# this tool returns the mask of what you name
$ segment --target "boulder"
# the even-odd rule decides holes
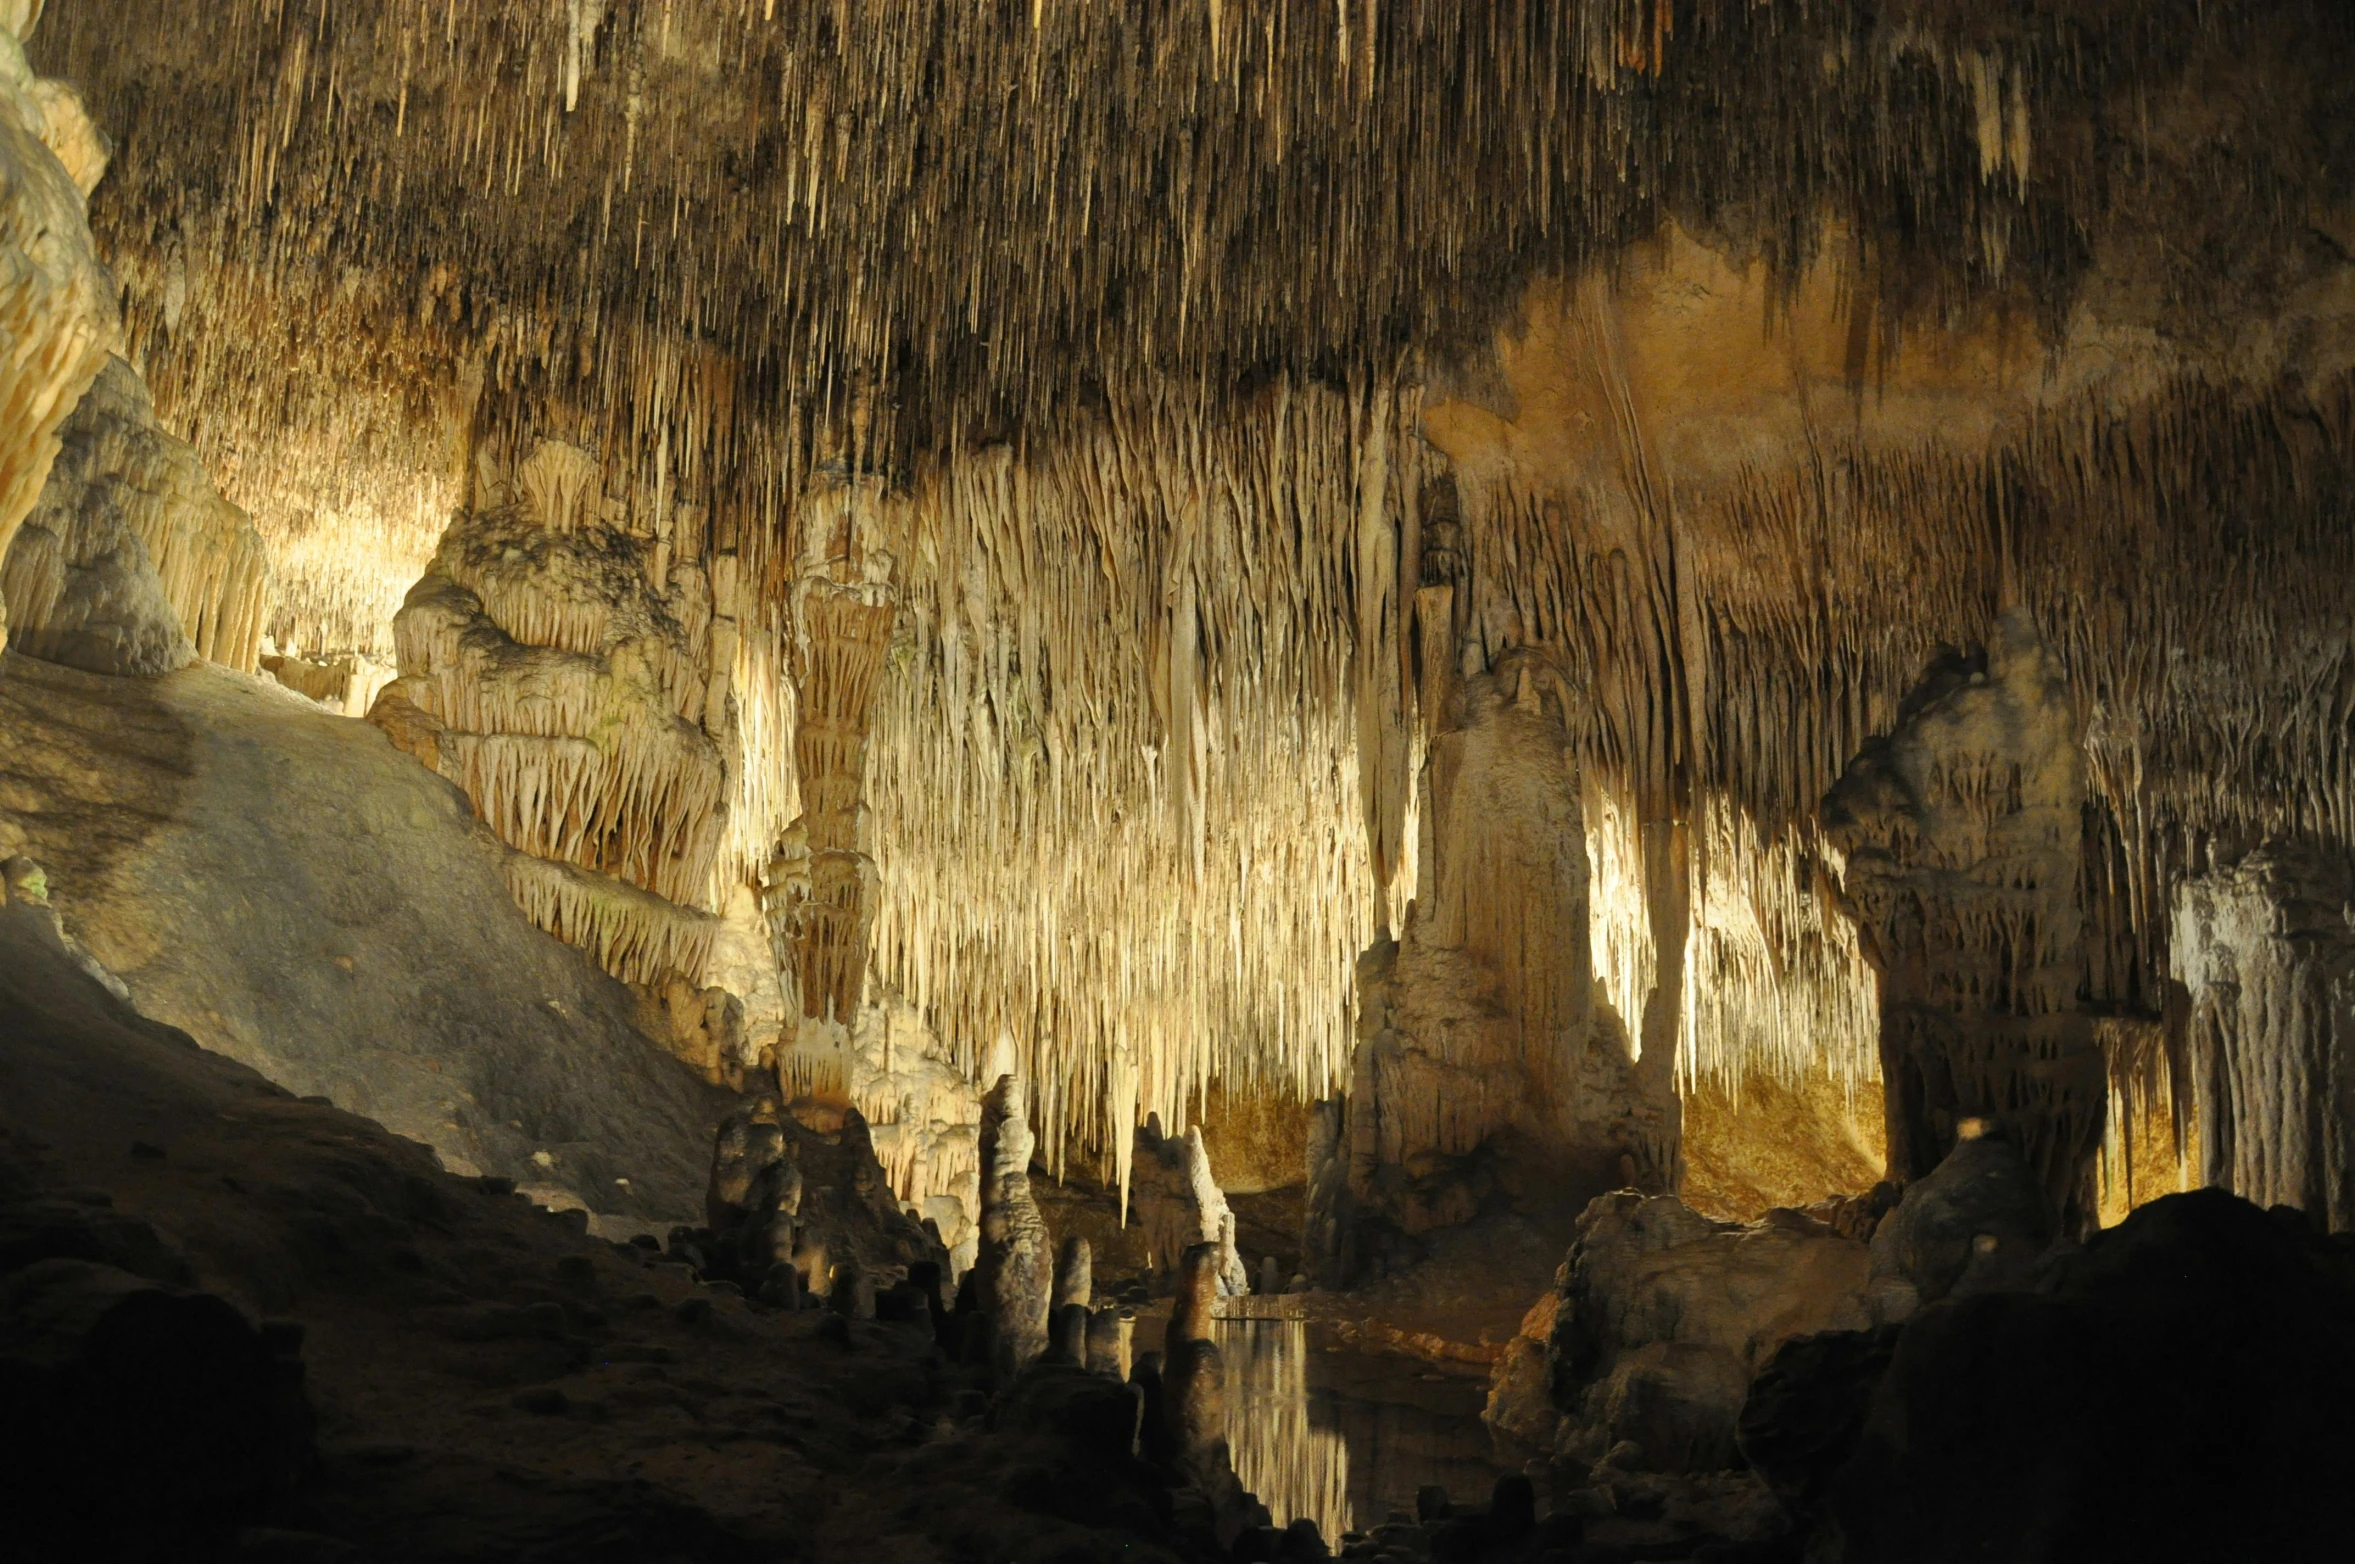
[[[1885,1302],[1872,1293],[1868,1247],[1799,1212],[1778,1210],[1747,1226],[1706,1219],[1675,1198],[1620,1191],[1588,1205],[1550,1303],[1534,1307],[1493,1373],[1488,1418],[1503,1433],[1591,1461],[1624,1445],[1619,1462],[1668,1471],[1716,1470],[1734,1464],[1736,1423],[1753,1378],[1785,1341],[1829,1330],[1863,1330],[1881,1322]]]
[[[1878,1223],[1871,1240],[1871,1275],[1886,1314],[1898,1318],[1915,1306],[1953,1295],[2027,1287],[2036,1262],[2056,1237],[2054,1219],[2038,1177],[2009,1136],[1977,1120],[1965,1120],[1954,1149],[1930,1175],[1909,1185],[1895,1208]]]
[[[2345,1412],[2355,1401],[2355,1265],[2344,1239],[2324,1239],[2294,1211],[2265,1211],[2221,1191],[2205,1190],[2158,1199],[2054,1262],[2038,1290],[1950,1297],[1907,1323],[1872,1400],[1854,1455],[1830,1485],[1831,1535],[1816,1540],[1848,1560],[2161,1560],[2343,1558],[2355,1530],[2355,1430]]]

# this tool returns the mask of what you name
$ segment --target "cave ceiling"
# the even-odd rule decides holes
[[[1352,963],[1413,887],[1411,729],[1413,548],[1375,560],[1365,539],[1444,473],[1461,485],[1468,657],[1543,643],[1584,693],[1573,728],[1595,795],[1598,978],[1631,1016],[1652,979],[1633,830],[1667,814],[1697,823],[1691,1068],[1874,1068],[1855,940],[1826,909],[1815,805],[1944,644],[1971,644],[2007,606],[2032,610],[2078,704],[2115,898],[2096,999],[2152,1007],[2169,877],[2213,848],[2287,831],[2355,839],[2355,670],[2344,628],[2355,432],[2355,23],[2326,3],[1337,0],[1326,4],[1062,0],[50,0],[29,51],[117,142],[90,221],[121,288],[127,355],[278,553],[280,644],[384,655],[390,620],[491,449],[555,437],[595,453],[616,521],[740,560],[781,636],[818,474],[879,472],[901,621],[877,720],[869,799],[883,881],[876,968],[974,1057],[1001,1036],[1040,1058],[1042,1134],[1057,1147],[1225,1075],[1321,1094],[1347,1059]]]

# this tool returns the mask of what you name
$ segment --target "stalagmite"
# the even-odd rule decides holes
[[[1165,1137],[1155,1115],[1136,1131],[1132,1195],[1133,1220],[1141,1228],[1153,1268],[1164,1279],[1178,1279],[1184,1257],[1197,1246],[1209,1244],[1213,1257],[1212,1274],[1219,1294],[1230,1296],[1249,1293],[1248,1271],[1234,1243],[1234,1218],[1215,1178],[1198,1125],[1181,1136]]]
[[[1029,1167],[1035,1142],[1026,1119],[1026,1094],[1019,1076],[1002,1075],[985,1099],[981,1133],[982,1180],[977,1294],[989,1316],[992,1333],[992,1364],[1002,1385],[1046,1350],[1054,1284],[1052,1242],[1031,1193]]]

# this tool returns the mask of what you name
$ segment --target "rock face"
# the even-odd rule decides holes
[[[1214,1283],[1220,1295],[1242,1295],[1251,1291],[1248,1269],[1236,1247],[1234,1217],[1213,1174],[1199,1127],[1191,1127],[1183,1137],[1163,1136],[1158,1115],[1153,1115],[1135,1132],[1130,1208],[1146,1239],[1150,1264],[1158,1280],[1176,1284],[1185,1255],[1199,1243],[1212,1246]]]
[[[2202,1178],[2262,1204],[2296,1205],[2336,1231],[2355,1226],[2355,871],[2337,854],[2277,844],[2181,887],[2174,912],[2173,963],[2192,1000],[2185,1049]]]
[[[172,671],[199,655],[245,672],[256,668],[271,580],[266,549],[248,517],[219,496],[194,450],[159,427],[146,386],[128,363],[113,357],[60,431],[61,449],[41,498],[9,550],[0,581],[9,603],[10,645],[21,652],[97,673],[150,676]]]
[[[543,440],[509,477],[481,481],[486,507],[457,518],[394,622],[401,677],[385,688],[370,715],[396,744],[463,788],[493,832],[518,851],[507,867],[510,889],[533,920],[644,992],[646,1030],[715,1079],[737,1082],[763,1063],[727,996],[706,979],[730,890],[715,872],[741,766],[732,689],[738,642],[736,558],[672,559],[666,538],[635,535],[603,521],[603,469],[579,449]]]
[[[2035,1265],[2055,1238],[2054,1221],[2038,1179],[2018,1149],[2000,1132],[1988,1133],[1980,1121],[1965,1120],[1956,1148],[1930,1175],[1907,1186],[1899,1203],[1871,1231],[1871,1270],[1880,1314],[1899,1319],[1919,1305],[1954,1295],[2021,1288],[2030,1283]]]
[[[1415,1235],[1469,1220],[1493,1186],[1488,1162],[1499,1153],[1548,1170],[1550,1181],[1581,1197],[1632,1181],[1661,1188],[1674,1176],[1675,1106],[1664,1082],[1637,1071],[1620,1021],[1592,991],[1585,823],[1568,731],[1577,701],[1552,658],[1535,648],[1506,652],[1489,672],[1463,682],[1436,676],[1425,703],[1433,721],[1417,895],[1399,941],[1380,943],[1359,962],[1359,1036],[1340,1141],[1351,1220]],[[1446,587],[1424,609],[1426,626],[1447,621]],[[1427,665],[1443,664],[1449,643],[1443,638],[1427,651]],[[1312,1198],[1312,1225],[1331,1213]]]
[[[1734,1464],[1736,1423],[1753,1378],[1784,1341],[1821,1332],[1865,1329],[1880,1323],[1866,1246],[1799,1212],[1779,1211],[1750,1226],[1709,1221],[1671,1197],[1619,1192],[1591,1203],[1557,1281],[1555,1298],[1534,1308],[1495,1374],[1487,1416],[1491,1424],[1528,1443],[1548,1444],[1591,1463],[1627,1442],[1616,1463],[1674,1472],[1715,1470]]]
[[[991,1319],[994,1364],[1001,1382],[1006,1383],[1046,1351],[1054,1282],[1053,1244],[1031,1192],[1029,1166],[1035,1143],[1028,1122],[1026,1092],[1018,1075],[1002,1076],[984,1100],[980,1139],[982,1165],[979,1245],[975,1276],[977,1296]]]
[[[933,1224],[949,1254],[952,1276],[974,1264],[979,1232],[981,1092],[956,1064],[950,1047],[897,995],[870,983],[868,1002],[860,1007],[850,1035],[848,1096],[868,1123],[877,1153],[896,1196]]]
[[[2084,834],[2083,760],[2077,723],[2055,662],[2028,615],[2016,610],[2001,618],[1983,655],[1942,659],[1905,702],[1893,733],[1866,744],[1824,803],[1826,833],[1846,858],[1841,887],[1856,913],[1881,990],[1881,1048],[1892,1178],[1923,1177],[1946,1155],[1964,1118],[2001,1119],[2019,1142],[2055,1210],[2074,1228],[2091,1219],[2092,1161],[2101,1137],[2108,1081],[2090,1020],[2076,1005],[2084,967],[2084,917],[2079,886]]]
[[[58,451],[61,426],[104,367],[119,330],[113,285],[94,254],[85,208],[86,193],[57,151],[71,153],[94,184],[96,174],[77,150],[88,124],[70,90],[37,79],[24,59],[19,32],[0,25],[0,431],[0,560],[7,559],[21,524],[39,501]],[[0,18],[29,30],[39,11],[29,6],[20,18]],[[8,605],[0,604],[0,630],[7,630]]]
[[[2355,1451],[2344,1411],[2355,1385],[2355,1272],[2341,1242],[2321,1238],[2296,1213],[2266,1212],[2221,1191],[2206,1190],[2154,1200],[2061,1261],[2042,1290],[1966,1297],[1930,1307],[1906,1326],[1872,1400],[1855,1455],[1829,1484],[1842,1558],[1923,1560],[2326,1559],[2340,1557],[2355,1529],[2355,1490],[2343,1478]]]
[[[10,654],[0,675],[0,856],[22,851],[47,866],[70,927],[152,1015],[302,1095],[324,1095],[434,1149],[454,1170],[507,1176],[547,1200],[658,1226],[693,1219],[703,1195],[711,1128],[730,1102],[651,1047],[633,1026],[629,991],[529,923],[508,893],[503,865],[514,855],[478,824],[460,791],[393,750],[374,728],[331,715],[273,683],[201,663],[158,680],[108,679]]]

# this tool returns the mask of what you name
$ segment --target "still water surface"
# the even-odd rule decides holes
[[[1417,1361],[1342,1348],[1327,1328],[1296,1320],[1231,1320],[1220,1322],[1218,1339],[1226,1368],[1229,1439],[1239,1477],[1266,1505],[1278,1526],[1300,1516],[1313,1518],[1327,1541],[1380,1524],[1391,1510],[1412,1512],[1417,1489],[1439,1483],[1457,1499],[1484,1502],[1497,1476],[1520,1464],[1496,1449],[1480,1416],[1487,1383],[1479,1376],[1438,1374]]]

